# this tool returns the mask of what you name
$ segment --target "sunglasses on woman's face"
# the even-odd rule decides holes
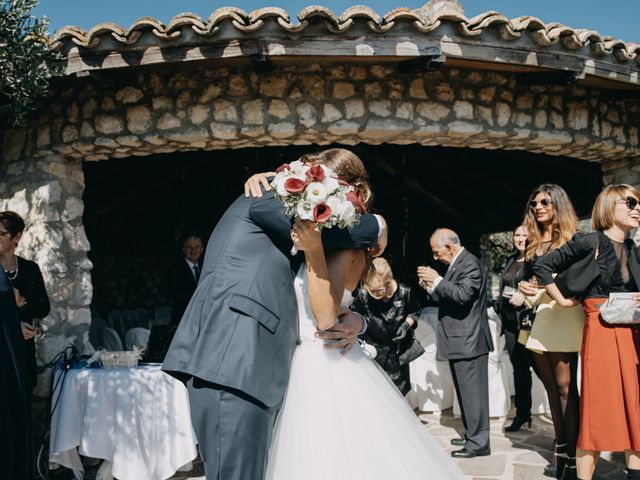
[[[529,206],[532,210],[536,209],[539,205],[544,208],[548,207],[552,205],[551,201],[545,198],[543,198],[543,199],[539,201],[533,200],[529,202]]]
[[[630,210],[634,210],[638,205],[639,204],[638,199],[632,196],[628,196],[624,198],[626,199],[619,201],[622,203],[626,204],[627,208]]]

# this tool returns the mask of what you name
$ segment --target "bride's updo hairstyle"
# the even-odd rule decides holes
[[[354,187],[355,191],[361,198],[366,211],[369,207],[373,199],[373,194],[369,184],[368,174],[360,158],[352,152],[346,149],[338,148],[333,148],[314,153],[306,154],[300,157],[300,161],[314,165],[321,164],[333,170],[340,180],[344,181]]]

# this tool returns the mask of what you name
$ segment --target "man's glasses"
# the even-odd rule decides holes
[[[552,205],[552,203],[550,200],[543,198],[543,199],[539,201],[533,200],[529,202],[529,206],[532,210],[537,208],[538,206],[539,205],[544,208],[548,207]]]
[[[624,200],[620,200],[619,203],[623,203],[626,204],[626,205],[629,210],[633,210],[637,208],[639,203],[638,199],[632,196],[626,196]]]

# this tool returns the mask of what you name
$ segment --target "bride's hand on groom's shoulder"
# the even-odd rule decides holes
[[[262,187],[266,191],[272,190],[269,182],[269,178],[277,174],[274,172],[265,172],[263,173],[258,173],[253,175],[245,182],[244,187],[244,193],[245,197],[250,197],[258,198],[262,197]]]

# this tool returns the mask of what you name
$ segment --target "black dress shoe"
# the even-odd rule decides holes
[[[451,445],[456,446],[464,446],[466,443],[466,439],[464,438],[454,438],[450,440]]]
[[[486,448],[481,450],[475,451],[471,451],[464,448],[451,452],[451,456],[455,458],[472,458],[480,456],[490,456],[491,452],[490,448]]]

